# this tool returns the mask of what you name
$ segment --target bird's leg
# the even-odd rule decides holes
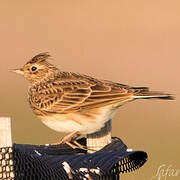
[[[66,144],[73,148],[73,149],[78,148],[83,149],[87,150],[86,149],[83,145],[80,144],[75,140],[81,135],[77,132],[79,131],[72,131],[74,132],[70,133],[61,139],[61,141],[54,143],[51,145]]]
[[[78,138],[80,135],[77,131],[74,131],[68,134],[64,137],[63,137],[59,143],[62,144],[67,143],[65,142],[70,142]]]
[[[67,144],[73,148],[73,149],[78,148],[82,149],[87,150],[87,148],[76,141],[76,139],[82,134],[80,134],[77,132],[75,132],[75,133],[71,138],[70,140],[65,142]],[[62,140],[67,137],[65,136]],[[71,134],[72,133],[68,134],[67,136]]]
[[[77,131],[73,131],[73,132],[68,134],[65,136],[59,141],[55,143],[52,143],[53,145],[64,144],[67,142],[69,142],[73,140],[74,139],[75,139],[80,136],[80,133],[79,135]]]

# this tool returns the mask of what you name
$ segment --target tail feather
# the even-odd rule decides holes
[[[148,87],[133,87],[134,92],[134,96],[132,96],[136,99],[147,99],[154,98],[168,100],[174,100],[174,96],[170,94],[158,91],[150,91]]]

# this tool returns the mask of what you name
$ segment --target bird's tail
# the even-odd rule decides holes
[[[148,87],[134,87],[132,88],[134,91],[134,99],[149,99],[154,98],[168,100],[174,100],[174,99],[173,95],[166,93],[158,91],[150,91]]]

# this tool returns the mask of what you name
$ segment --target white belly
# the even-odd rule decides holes
[[[42,116],[41,119],[44,124],[50,128],[56,131],[61,132],[65,132],[69,133],[74,131],[78,131],[83,134],[89,134],[97,131],[103,127],[105,122],[107,122],[110,118],[111,120],[113,116],[117,110],[118,109],[113,109],[105,107],[98,110],[98,113],[93,114],[93,117],[88,117],[83,115],[79,113],[59,114],[52,115],[47,117],[48,116]]]

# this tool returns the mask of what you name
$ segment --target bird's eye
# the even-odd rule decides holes
[[[34,71],[38,70],[37,69],[37,67],[33,66],[32,66],[31,70]]]

